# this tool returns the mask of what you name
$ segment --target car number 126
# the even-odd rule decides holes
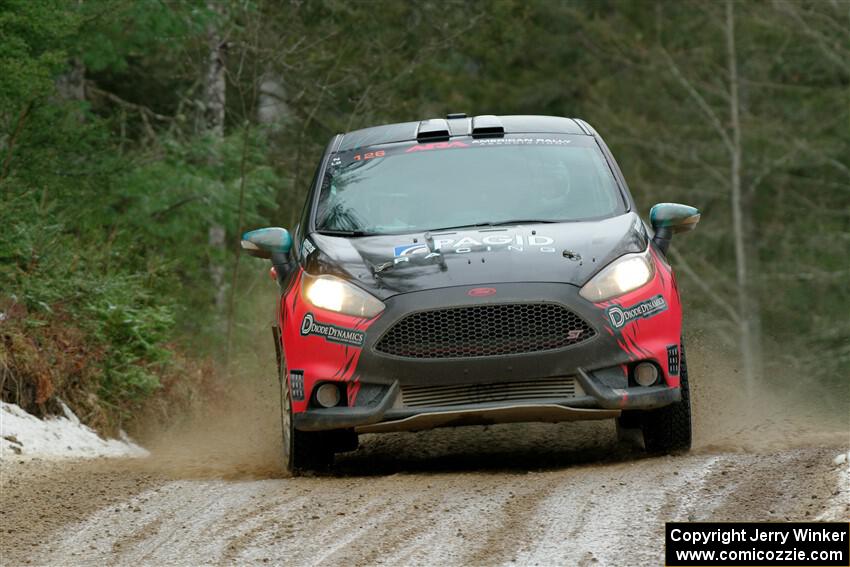
[[[386,151],[382,150],[377,151],[364,153],[365,154],[358,154],[353,157],[353,161],[369,160],[378,157],[384,157]]]

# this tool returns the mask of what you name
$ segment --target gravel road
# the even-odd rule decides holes
[[[150,459],[67,462],[24,461],[2,464],[2,564],[103,565],[287,564],[312,565],[613,565],[662,564],[664,520],[764,520],[847,519],[850,515],[850,494],[845,465],[835,465],[835,456],[849,448],[833,435],[816,447],[759,452],[699,450],[683,456],[648,458],[630,442],[618,442],[611,423],[479,427],[365,438],[361,450],[343,457],[332,476],[279,478],[258,454],[230,452],[208,459],[178,461],[176,454],[163,453]]]

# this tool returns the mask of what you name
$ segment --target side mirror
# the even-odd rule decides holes
[[[662,252],[666,253],[673,234],[693,230],[699,221],[701,216],[699,210],[691,206],[674,203],[661,203],[653,206],[650,211],[650,220],[654,233],[653,241]]]
[[[241,247],[244,252],[252,256],[269,259],[276,253],[286,254],[290,251],[292,244],[292,237],[286,229],[277,227],[259,229],[247,232],[242,235]]]

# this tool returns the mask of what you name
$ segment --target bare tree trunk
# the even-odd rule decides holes
[[[203,124],[204,130],[217,137],[223,137],[224,133],[226,90],[225,66],[226,62],[227,46],[219,27],[223,16],[224,9],[220,2],[208,2],[208,8],[219,16],[218,21],[211,24],[208,29],[208,56],[205,80]]]
[[[749,393],[753,393],[753,387],[759,372],[759,350],[756,343],[758,339],[754,330],[757,315],[751,298],[746,237],[751,220],[749,211],[742,199],[742,150],[739,87],[735,38],[735,25],[734,4],[732,0],[726,0],[726,41],[730,87],[730,116],[732,133],[730,178],[731,192],[732,223],[736,268],[736,276],[739,316],[740,344],[743,360],[744,380]]]
[[[226,60],[226,43],[220,28],[224,14],[221,2],[209,1],[208,8],[219,16],[208,28],[208,49],[207,66],[205,72],[202,129],[220,140],[224,135],[226,88],[225,64]],[[220,318],[224,310],[226,299],[226,292],[224,279],[225,269],[221,259],[225,246],[226,228],[214,222],[209,228],[208,241],[213,257],[210,263],[211,282],[215,293],[216,312]]]
[[[56,87],[58,95],[62,100],[73,101],[82,101],[86,99],[85,80],[86,68],[81,58],[75,57],[69,61],[69,67],[67,71],[59,76],[56,80]]]
[[[279,129],[284,121],[290,118],[290,111],[285,101],[285,97],[286,93],[279,75],[269,72],[261,78],[259,89],[257,107],[257,121],[261,124],[269,125],[273,129]]]

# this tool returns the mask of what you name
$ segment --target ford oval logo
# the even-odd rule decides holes
[[[495,295],[497,291],[495,288],[487,287],[480,287],[476,288],[473,288],[468,291],[466,295],[473,297],[485,297]]]

